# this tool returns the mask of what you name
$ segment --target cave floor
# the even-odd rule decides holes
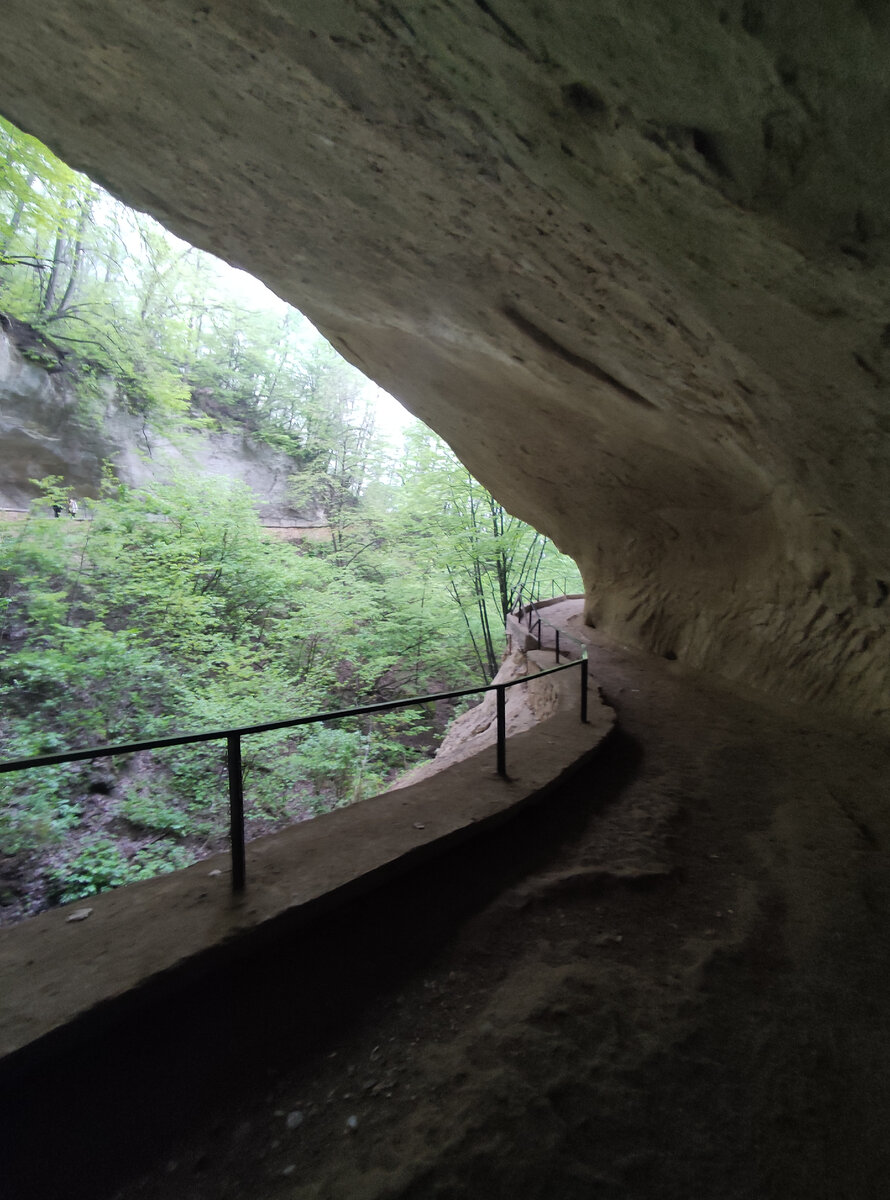
[[[593,676],[618,714],[619,728],[596,760],[557,797],[316,931],[327,952],[328,1020],[309,1010],[279,1011],[272,970],[267,1013],[245,1012],[255,1044],[250,1071],[238,1073],[183,1125],[182,1133],[113,1192],[121,1200],[219,1200],[224,1197],[344,1200],[527,1200],[745,1198],[860,1200],[885,1196],[890,1167],[890,869],[889,746],[880,734],[720,685],[587,632]],[[178,1050],[183,1080],[202,1069],[186,1034]],[[165,1094],[143,1094],[132,1106],[131,1121],[137,1141],[141,1107],[166,1104]],[[81,1176],[72,1190],[100,1197]]]

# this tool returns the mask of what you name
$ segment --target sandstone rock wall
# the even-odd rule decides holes
[[[512,648],[507,651],[491,685],[502,684],[524,678],[528,683],[507,688],[505,694],[505,735],[507,739],[506,755],[509,762],[509,739],[550,719],[560,712],[579,713],[579,675],[577,670],[544,675],[539,674],[557,665],[554,652],[545,650]],[[497,701],[495,692],[486,692],[480,701],[452,721],[433,758],[411,769],[389,787],[388,791],[401,789],[430,778],[453,764],[487,752],[492,770],[496,765],[497,724]],[[615,714],[594,685],[588,696],[588,722],[601,738],[614,726]]]
[[[322,523],[323,516],[314,512],[299,513],[287,501],[287,481],[297,468],[286,455],[242,434],[216,432],[180,436],[175,443],[118,404],[113,381],[106,380],[99,395],[86,400],[78,396],[70,371],[51,371],[23,357],[12,334],[0,328],[0,509],[27,509],[37,490],[30,481],[50,475],[61,475],[66,486],[80,497],[97,496],[105,460],[110,461],[122,482],[136,487],[167,478],[172,470],[232,478],[247,484],[256,496],[260,518],[267,522]]]
[[[463,0],[411,6],[351,0],[285,5],[279,1],[53,0],[41,6],[7,0],[0,52],[0,109],[66,158],[197,244],[253,271],[308,314],[347,357],[436,429],[511,510],[548,532],[584,569],[588,618],[620,638],[771,690],[887,718],[890,465],[888,258],[890,151],[884,134],[890,98],[890,10],[872,0],[562,0],[558,3]]]

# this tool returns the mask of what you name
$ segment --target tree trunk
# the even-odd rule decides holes
[[[49,276],[41,305],[40,314],[45,319],[51,316],[54,311],[57,297],[62,286],[63,274],[68,271],[69,261],[69,242],[61,225],[57,232]]]
[[[91,215],[91,204],[89,199],[84,199],[81,206],[71,261],[71,266],[67,285],[55,313],[50,315],[48,319],[53,320],[62,318],[70,308],[74,298],[79,281],[85,251],[84,238],[86,227]]]

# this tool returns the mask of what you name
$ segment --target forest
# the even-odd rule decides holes
[[[396,434],[377,428],[374,387],[336,354],[301,314],[225,264],[174,238],[148,216],[128,209],[12,126],[0,120],[0,314],[28,328],[31,361],[67,372],[86,420],[99,421],[109,379],[120,404],[173,441],[182,430],[238,429],[290,457],[292,502],[323,510],[330,535],[322,542],[284,544],[260,526],[255,495],[234,480],[179,470],[141,489],[123,483],[109,463],[94,496],[80,496],[76,520],[63,511],[72,490],[61,475],[33,480],[34,498],[26,518],[0,524],[0,758],[5,759],[282,719],[491,681],[501,659],[504,617],[519,595],[579,590],[578,569],[544,537],[503,510],[436,435],[415,421]],[[0,776],[0,922],[186,865],[225,846],[227,801],[224,745],[209,743]],[[242,748],[249,837],[375,794],[434,747],[452,710],[430,707],[246,738]]]

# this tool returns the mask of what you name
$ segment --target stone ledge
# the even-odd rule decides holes
[[[255,841],[248,845],[246,893],[236,898],[229,889],[230,870],[227,856],[216,856],[181,871],[56,909],[0,933],[0,1077],[18,1073],[73,1040],[89,1037],[105,1025],[187,986],[190,980],[250,952],[262,941],[279,937],[405,873],[545,797],[591,756],[611,732],[616,717],[591,687],[589,724],[581,725],[576,710],[561,712],[539,727],[507,740],[507,780],[501,780],[481,756],[456,764],[423,783],[376,797]],[[93,909],[87,920],[69,922],[71,913],[84,906]]]

